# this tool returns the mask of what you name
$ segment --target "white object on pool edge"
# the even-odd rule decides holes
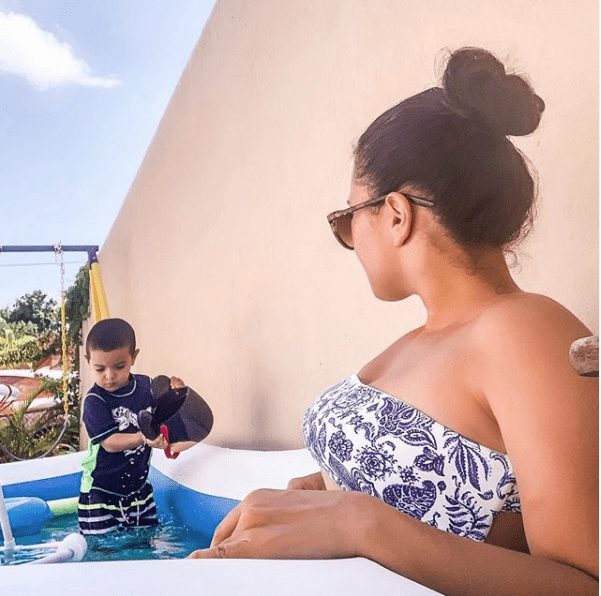
[[[64,538],[59,544],[55,552],[31,563],[32,564],[43,564],[69,562],[77,562],[83,559],[87,551],[87,543],[84,537],[77,533],[71,533]]]

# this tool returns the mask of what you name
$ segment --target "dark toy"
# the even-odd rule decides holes
[[[152,411],[143,410],[138,413],[138,420],[139,428],[146,438],[153,440],[162,434],[168,444],[165,450],[167,457],[176,458],[182,449],[176,450],[175,444],[183,442],[199,442],[205,439],[211,431],[213,424],[213,415],[211,409],[204,399],[188,386],[172,390],[169,377],[161,374],[152,380],[151,388],[154,404]]]

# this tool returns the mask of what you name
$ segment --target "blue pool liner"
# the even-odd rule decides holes
[[[154,489],[155,499],[160,518],[168,517],[208,539],[212,536],[216,527],[227,514],[239,501],[234,499],[206,494],[184,486],[151,467],[149,479]],[[79,494],[81,472],[51,478],[17,483],[2,486],[7,503],[11,528],[15,537],[33,535],[38,533],[53,515],[45,501],[74,497]]]

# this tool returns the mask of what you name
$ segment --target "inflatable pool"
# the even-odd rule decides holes
[[[259,595],[274,594],[398,594],[419,595],[436,593],[397,575],[366,559],[316,560],[189,560],[181,557],[167,560],[124,560],[46,565],[7,565],[0,569],[0,587],[5,594],[36,594],[53,595],[80,594],[149,595],[171,593],[175,587],[202,593]],[[249,492],[258,488],[285,488],[289,478],[315,472],[315,464],[306,450],[271,452],[233,450],[200,444],[172,460],[155,450],[150,477],[153,484],[159,512],[167,512],[200,542],[208,543],[216,526],[230,509]],[[78,494],[83,453],[51,458],[0,465],[0,478],[17,544],[43,540],[43,527],[52,517],[70,511]]]

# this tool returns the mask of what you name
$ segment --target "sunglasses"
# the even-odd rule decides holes
[[[342,246],[350,250],[354,249],[352,237],[352,230],[351,225],[353,213],[358,210],[369,206],[373,206],[385,200],[389,193],[376,198],[365,201],[343,210],[334,211],[327,216],[328,221],[335,237]],[[400,193],[409,201],[416,205],[426,207],[434,207],[435,203],[427,199],[404,193]]]

